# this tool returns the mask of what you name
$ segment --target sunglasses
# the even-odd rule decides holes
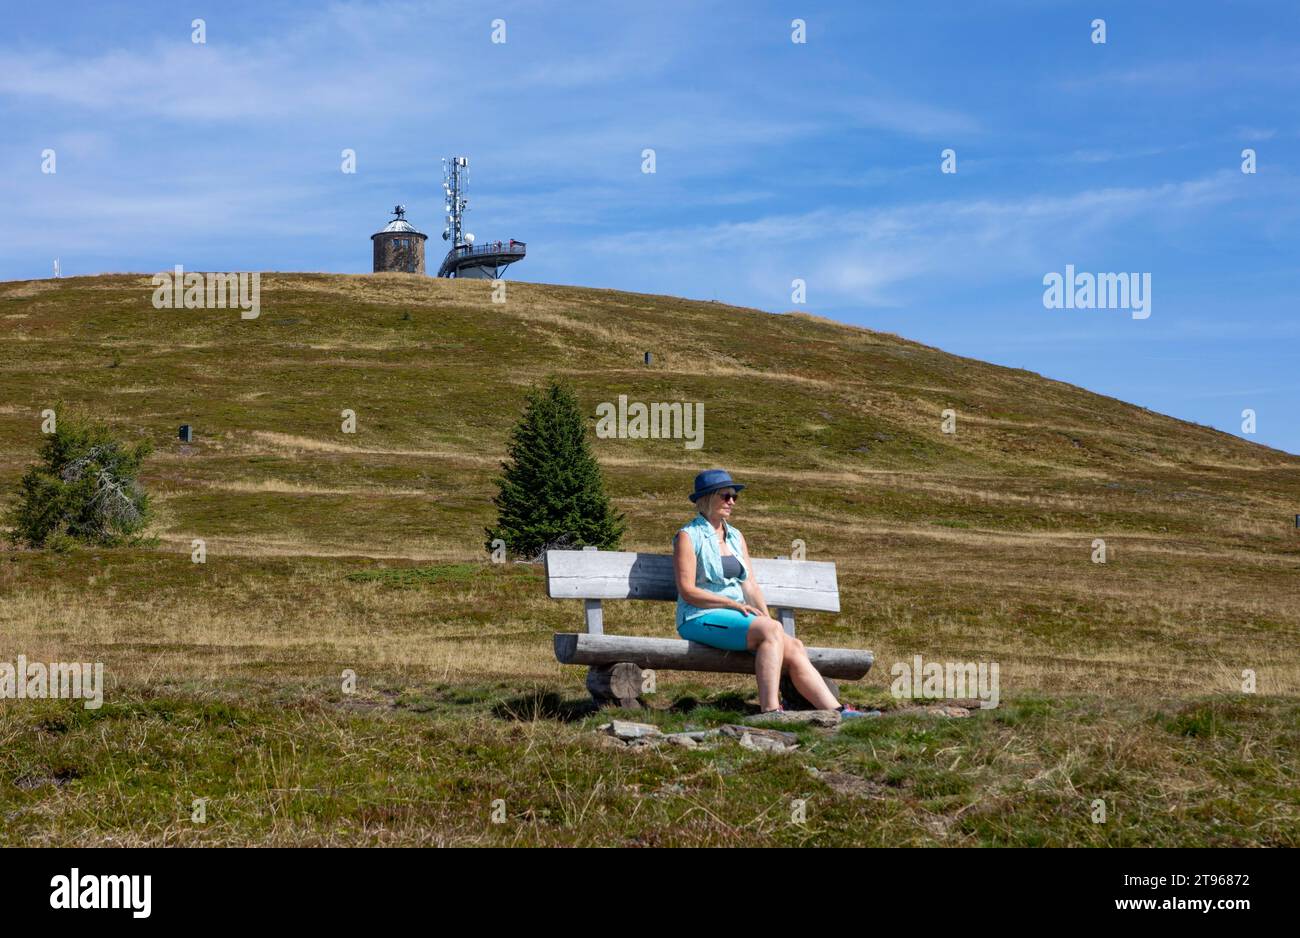
[[[736,501],[738,497],[738,493],[734,492],[719,492],[713,493],[721,499],[725,501]]]

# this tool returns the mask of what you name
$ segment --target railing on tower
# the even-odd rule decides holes
[[[453,251],[457,257],[488,255],[515,254],[522,255],[526,254],[526,242],[511,240],[505,241],[498,241],[472,245],[464,244],[456,246]]]

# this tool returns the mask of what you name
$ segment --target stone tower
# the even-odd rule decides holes
[[[380,231],[371,236],[373,244],[373,272],[404,272],[424,275],[426,271],[425,262],[425,243],[427,236],[414,228],[404,219],[405,209],[401,204],[392,209],[396,217]]]

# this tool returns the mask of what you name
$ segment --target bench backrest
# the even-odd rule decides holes
[[[549,550],[544,554],[548,596],[557,599],[604,600],[609,599],[677,600],[677,593],[672,555],[588,550]],[[839,596],[834,562],[825,562],[751,558],[754,576],[760,585],[769,606],[780,609],[840,612]]]

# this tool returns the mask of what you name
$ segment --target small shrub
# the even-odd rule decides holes
[[[56,431],[45,438],[40,451],[40,461],[29,468],[19,482],[18,501],[7,514],[11,538],[19,544],[63,550],[76,543],[110,546],[129,540],[147,524],[150,510],[148,496],[136,479],[141,463],[152,449],[146,440],[131,446],[115,438],[107,427],[74,420],[56,412]]]

